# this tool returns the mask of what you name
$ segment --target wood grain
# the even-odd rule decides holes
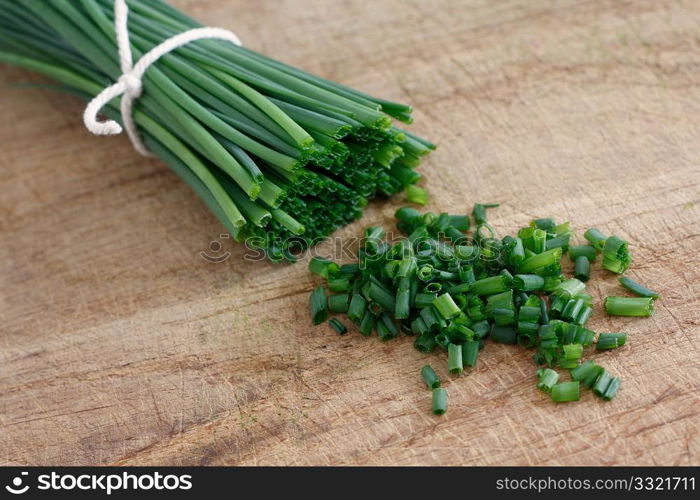
[[[208,263],[199,255],[223,231],[197,198],[160,163],[137,156],[124,138],[93,138],[81,127],[79,101],[46,90],[8,85],[41,79],[18,69],[0,69],[0,464],[616,464],[698,465],[700,457],[699,283],[700,183],[700,3],[688,0],[583,1],[379,1],[285,0],[260,2],[183,0],[173,2],[203,21],[235,29],[248,46],[298,66],[380,96],[412,103],[416,109],[414,130],[441,145],[423,167],[434,210],[466,211],[474,201],[502,203],[490,216],[502,235],[541,215],[567,219],[580,231],[592,225],[630,240],[635,260],[630,275],[663,293],[651,320],[592,317],[594,330],[631,332],[629,346],[600,356],[600,361],[624,380],[617,400],[605,404],[587,393],[579,404],[554,406],[534,388],[531,355],[512,346],[488,345],[472,373],[449,381],[450,412],[435,419],[417,372],[430,359],[444,376],[444,360],[414,352],[408,338],[385,344],[355,334],[339,337],[325,327],[309,327],[306,296],[313,283],[304,265],[282,266],[243,260],[241,249],[222,239],[222,251],[232,255],[221,264]],[[356,237],[366,224],[389,223],[398,201],[373,205],[363,220],[337,233],[337,237]],[[596,300],[619,291],[614,277],[596,270],[591,288]]]

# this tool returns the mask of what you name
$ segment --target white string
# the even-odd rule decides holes
[[[83,118],[86,128],[95,135],[116,135],[122,133],[122,128],[116,121],[110,120],[102,122],[98,121],[97,117],[101,109],[115,97],[122,96],[121,103],[121,114],[125,129],[135,149],[144,156],[151,156],[140,138],[132,116],[133,101],[141,96],[142,90],[142,79],[147,69],[161,57],[174,50],[193,41],[203,39],[217,39],[226,40],[236,45],[242,45],[241,41],[233,32],[219,28],[198,28],[185,31],[166,40],[148,52],[134,65],[131,50],[127,23],[128,15],[128,7],[125,0],[115,0],[114,8],[116,37],[122,74],[116,83],[106,88],[89,102],[84,112]]]

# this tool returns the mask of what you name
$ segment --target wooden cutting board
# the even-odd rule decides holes
[[[92,137],[81,127],[81,102],[45,89],[9,85],[43,80],[22,70],[0,67],[0,463],[7,464],[616,464],[697,465],[700,457],[699,340],[700,126],[700,3],[687,1],[509,1],[286,0],[258,2],[178,0],[176,4],[202,21],[236,30],[249,47],[372,94],[415,105],[415,131],[441,145],[422,167],[433,210],[466,213],[474,202],[501,202],[489,215],[502,236],[538,217],[555,216],[580,231],[593,225],[630,241],[635,261],[629,275],[663,293],[652,319],[607,318],[598,311],[590,323],[594,330],[630,332],[629,346],[598,356],[598,361],[624,380],[620,394],[608,404],[586,392],[579,403],[556,406],[535,389],[531,353],[512,346],[487,344],[477,367],[458,379],[445,376],[445,356],[419,354],[407,337],[384,344],[353,332],[342,337],[308,322],[308,293],[314,284],[305,264],[281,265],[243,260],[243,250],[220,236],[223,231],[199,200],[158,161],[138,157],[125,138]],[[430,396],[420,381],[419,368],[428,361],[447,379],[451,409],[440,419],[430,414]],[[367,224],[390,224],[399,200],[373,204],[362,221],[334,234],[338,239],[356,237]],[[614,276],[596,269],[590,288],[598,306],[602,296],[621,292]],[[223,262],[211,263],[199,254],[206,251]],[[330,253],[334,243],[328,242],[318,252]]]

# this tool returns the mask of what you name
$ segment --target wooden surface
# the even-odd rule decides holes
[[[465,212],[475,201],[502,203],[490,216],[501,235],[540,215],[567,219],[580,231],[592,225],[630,240],[635,262],[629,274],[663,293],[653,319],[606,318],[598,311],[590,323],[595,330],[630,332],[629,346],[599,356],[599,361],[624,380],[616,401],[606,404],[586,392],[580,403],[556,406],[535,389],[530,354],[512,346],[488,344],[475,370],[449,381],[450,411],[441,419],[429,415],[430,396],[420,383],[419,368],[431,361],[445,377],[444,356],[422,356],[406,338],[385,344],[353,334],[339,338],[325,326],[311,328],[306,310],[313,281],[304,264],[285,266],[241,260],[241,249],[222,239],[222,251],[233,254],[221,264],[208,263],[199,254],[223,231],[197,198],[160,163],[136,156],[125,138],[93,138],[81,127],[79,101],[39,89],[10,87],[9,82],[43,81],[23,71],[0,67],[0,463],[14,464],[699,464],[700,455],[699,343],[700,101],[700,3],[696,1],[376,1],[293,0],[252,2],[180,0],[174,3],[206,22],[235,29],[248,46],[317,73],[383,97],[409,102],[416,107],[414,130],[441,145],[423,168],[434,211]],[[340,237],[356,237],[365,225],[390,222],[398,201],[373,205],[363,220],[335,234]],[[590,287],[595,298],[620,292],[613,276],[597,271]]]

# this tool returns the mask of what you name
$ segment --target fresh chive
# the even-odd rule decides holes
[[[601,333],[598,338],[596,345],[596,350],[609,350],[617,348],[622,346],[626,344],[627,338],[627,333]]]
[[[364,297],[359,293],[353,293],[348,309],[348,313],[347,314],[349,319],[354,322],[358,322],[363,319],[367,308],[367,303]]]
[[[450,343],[448,346],[448,371],[453,374],[457,374],[462,373],[463,369],[462,349],[462,345],[458,344],[454,344]]]
[[[455,316],[460,313],[460,309],[455,303],[450,294],[447,292],[435,298],[433,302],[433,305],[443,318],[449,319]]]
[[[376,281],[372,281],[370,285],[369,291],[369,295],[371,299],[382,307],[386,311],[395,311],[395,299],[394,295],[389,292],[386,288]]]
[[[432,395],[432,410],[433,414],[438,415],[442,415],[446,412],[448,403],[448,398],[446,389],[441,387],[433,389]]]
[[[627,242],[618,237],[613,235],[606,239],[605,243],[602,250],[603,256],[603,267],[610,271],[620,274],[627,270],[631,262],[631,257],[629,254]]]
[[[650,297],[625,297],[609,296],[604,299],[604,307],[608,315],[619,316],[646,317],[653,315],[654,310],[653,303],[654,299]]]
[[[566,361],[577,360],[581,358],[583,353],[583,346],[580,344],[567,344],[562,346],[562,359]]]
[[[588,245],[582,245],[580,246],[569,246],[568,252],[570,259],[575,262],[577,258],[581,257],[585,257],[591,262],[595,261],[598,252],[594,246]]]
[[[313,290],[310,296],[310,308],[312,321],[315,326],[322,323],[327,319],[328,313],[327,301],[324,287],[320,286]]]
[[[309,263],[309,270],[313,273],[327,279],[332,276],[334,276],[341,270],[337,263],[324,258],[318,257],[313,257]]]
[[[510,285],[510,280],[504,274],[481,279],[473,283],[470,292],[476,295],[490,295],[499,293],[508,290]]]
[[[439,378],[433,368],[429,365],[424,365],[421,370],[421,376],[428,389],[435,389],[440,387],[441,382]]]
[[[514,289],[518,290],[527,291],[541,290],[544,285],[544,278],[538,275],[532,274],[516,274],[513,278],[512,284]]]
[[[500,205],[496,203],[491,203],[489,204],[475,204],[473,208],[472,215],[474,218],[477,225],[482,225],[487,222],[486,209],[491,208],[496,208]]]
[[[330,312],[335,313],[347,313],[349,309],[350,295],[348,294],[338,294],[329,296],[328,301],[328,308]]]
[[[471,367],[475,366],[477,361],[479,350],[479,340],[467,340],[462,346],[462,361],[463,365]]]
[[[565,299],[570,299],[574,297],[583,292],[586,284],[575,278],[563,281],[554,291],[555,294]]]
[[[513,327],[509,326],[500,326],[494,323],[491,329],[490,335],[492,340],[496,342],[507,344],[517,344],[517,331]]]
[[[413,185],[406,186],[406,200],[412,203],[415,203],[421,205],[426,205],[428,201],[428,196],[427,192],[423,189],[417,186]]]
[[[602,232],[595,228],[589,228],[584,234],[585,239],[589,241],[592,247],[599,251],[602,250],[604,245],[607,238]]]
[[[590,276],[590,272],[591,266],[590,261],[587,257],[582,255],[576,258],[575,263],[574,277],[580,281],[585,282],[589,280]]]
[[[618,281],[622,286],[636,295],[640,297],[645,297],[650,298],[657,299],[661,296],[657,293],[647,288],[630,278],[626,276],[621,276]]]
[[[347,331],[347,327],[341,322],[337,319],[333,318],[329,320],[329,324],[334,331],[340,335],[344,335]]]
[[[341,277],[339,278],[334,278],[328,279],[327,284],[330,291],[335,292],[342,292],[352,290],[351,278]]]
[[[562,248],[553,248],[555,249],[547,250],[539,254],[535,254],[528,257],[518,266],[518,274],[528,274],[542,269],[559,262],[562,255]]]
[[[539,369],[537,371],[538,380],[537,387],[544,392],[551,393],[552,389],[557,383],[560,377],[560,375],[555,371],[549,368]]]
[[[370,310],[367,310],[364,315],[361,321],[359,326],[359,330],[362,335],[367,336],[371,335],[375,327],[376,317]]]
[[[609,401],[613,399],[620,387],[620,379],[612,376],[607,371],[603,371],[598,378],[592,388],[595,395],[600,397],[607,401]]]
[[[419,351],[425,353],[429,353],[433,351],[436,345],[435,335],[427,332],[418,336],[414,342],[414,347]]]
[[[580,397],[580,383],[577,381],[567,382],[559,383],[551,387],[551,400],[556,403],[565,402],[578,401]]]

